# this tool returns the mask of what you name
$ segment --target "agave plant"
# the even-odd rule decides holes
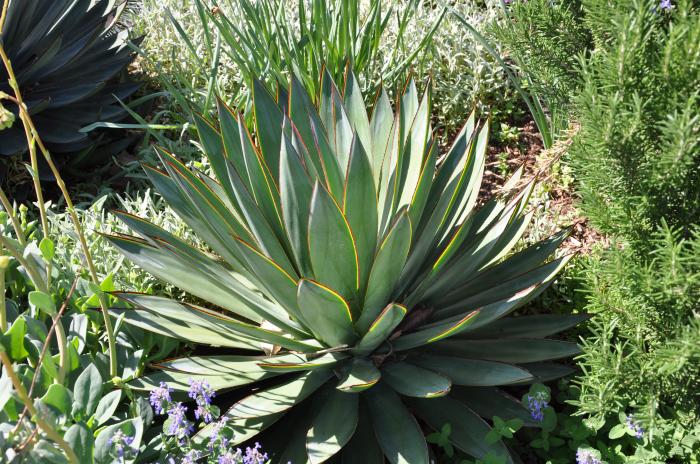
[[[216,178],[191,170],[164,150],[158,151],[165,169],[145,168],[158,191],[211,248],[202,251],[137,217],[120,212],[121,219],[141,236],[110,236],[112,243],[142,268],[210,303],[207,308],[143,294],[119,293],[135,309],[113,310],[127,323],[196,344],[221,347],[219,351],[160,362],[159,370],[132,383],[135,388],[148,389],[162,382],[186,391],[188,377],[203,378],[218,390],[237,389],[239,400],[223,414],[235,431],[233,443],[243,442],[266,429],[285,440],[273,461],[366,463],[427,463],[429,454],[423,430],[451,424],[450,440],[458,448],[480,459],[491,451],[513,462],[503,443],[487,444],[483,439],[490,429],[485,419],[518,417],[535,426],[526,408],[496,386],[545,381],[568,373],[568,368],[549,362],[578,352],[577,344],[544,338],[577,323],[581,317],[551,316],[504,317],[543,290],[569,258],[549,259],[565,237],[566,231],[509,256],[532,216],[526,207],[533,183],[520,182],[520,173],[507,182],[506,193],[476,208],[487,145],[488,122],[479,123],[473,113],[441,161],[430,123],[431,96],[428,89],[420,100],[413,80],[407,84],[395,115],[385,91],[380,91],[369,118],[354,74],[348,72],[342,94],[327,73],[322,78],[318,109],[299,81],[292,78],[289,93],[272,97],[259,82],[254,88],[254,138],[240,117],[219,102],[220,129],[197,117],[199,136]],[[199,431],[198,439],[205,440],[212,427]]]
[[[123,99],[132,94],[139,86],[115,79],[134,58],[127,45],[127,30],[117,30],[115,24],[126,5],[126,0],[1,0],[8,3],[6,19],[2,27],[2,43],[14,69],[16,79],[40,136],[53,153],[71,153],[73,162],[90,158],[99,144],[108,142],[103,132],[83,133],[80,129],[97,121],[116,122],[128,115],[115,97]],[[21,123],[0,132],[0,155],[7,156],[23,152],[27,149],[27,141]],[[0,91],[12,94],[4,65],[0,70]],[[9,106],[10,110],[17,114],[17,106]],[[124,143],[124,137],[116,145]]]

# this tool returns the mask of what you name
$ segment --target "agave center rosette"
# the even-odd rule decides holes
[[[536,426],[527,409],[496,386],[551,380],[570,371],[549,361],[578,353],[577,344],[544,338],[577,323],[582,318],[550,316],[504,317],[542,291],[570,258],[550,259],[566,232],[509,255],[533,215],[525,210],[533,183],[520,181],[520,171],[505,185],[508,192],[476,208],[487,148],[488,125],[471,116],[441,161],[430,123],[431,98],[429,88],[420,99],[414,82],[409,80],[394,113],[385,90],[378,94],[369,118],[354,74],[347,72],[342,94],[327,74],[322,78],[318,109],[295,77],[275,98],[258,82],[254,88],[254,137],[248,131],[241,117],[219,102],[220,128],[198,116],[196,122],[202,145],[216,178],[189,169],[172,155],[160,149],[163,171],[147,167],[149,178],[181,218],[210,246],[210,252],[199,250],[146,221],[120,212],[120,216],[140,237],[110,237],[111,242],[142,268],[211,304],[207,308],[142,294],[120,293],[135,309],[115,310],[127,323],[189,342],[220,347],[220,355],[189,356],[160,363],[159,370],[133,382],[134,387],[148,389],[164,381],[174,388],[187,389],[186,378],[197,376],[219,390],[239,389],[241,399],[224,413],[235,432],[233,445],[263,432],[271,434],[275,462],[307,462],[428,463],[428,451],[422,427],[437,429],[450,422],[450,439],[457,448],[480,459],[491,452],[513,462],[504,444],[483,441],[490,428],[484,418],[517,418]],[[205,441],[211,426],[197,434]]]

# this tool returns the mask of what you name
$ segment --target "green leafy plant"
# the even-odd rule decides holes
[[[122,136],[118,141],[104,132],[83,133],[82,128],[97,121],[118,122],[128,115],[116,98],[125,99],[136,90],[138,85],[121,78],[121,74],[132,60],[134,55],[126,44],[127,31],[119,29],[116,25],[126,5],[126,1],[101,0],[97,1],[43,0],[30,1],[18,0],[3,0],[3,19],[0,23],[4,52],[14,68],[16,81],[24,99],[20,102],[12,96],[10,77],[4,68],[0,69],[0,95],[7,99],[2,104],[15,115],[19,115],[18,104],[24,104],[32,115],[37,131],[52,152],[68,158],[75,168],[89,164],[98,165],[123,148],[130,138]],[[0,131],[0,155],[7,156],[26,152],[29,146],[21,123]]]
[[[249,92],[255,79],[262,80],[270,90],[288,81],[290,71],[295,73],[314,99],[320,93],[319,78],[325,69],[336,80],[341,80],[346,66],[349,62],[358,75],[367,79],[360,84],[365,95],[374,94],[380,82],[391,85],[405,78],[411,65],[430,42],[445,13],[445,9],[419,37],[406,38],[406,31],[420,6],[419,0],[410,0],[400,7],[380,0],[365,2],[358,0],[314,0],[291,2],[280,0],[207,2],[196,0],[193,14],[200,22],[193,31],[181,22],[191,23],[192,18],[184,18],[169,9],[164,10],[180,39],[182,46],[204,80],[204,89],[194,87],[191,82],[192,71],[183,69],[163,77],[164,84],[184,110],[193,105],[204,114],[213,107],[215,93],[229,96],[236,107],[250,109],[253,97]],[[221,88],[219,78],[221,62],[237,70],[237,75],[227,88]],[[392,31],[392,44],[388,46],[383,36]],[[199,37],[204,46],[202,51],[196,45]],[[156,61],[161,57],[153,56],[147,58]]]
[[[504,260],[532,218],[525,208],[535,181],[519,183],[520,171],[505,187],[512,193],[494,198],[478,210],[474,208],[484,167],[489,127],[472,114],[441,164],[430,128],[430,90],[420,100],[414,81],[408,82],[395,115],[385,91],[379,93],[371,117],[367,114],[356,77],[349,70],[342,94],[328,73],[323,76],[317,109],[300,81],[292,77],[289,94],[277,102],[258,81],[254,89],[255,138],[251,137],[241,117],[219,103],[220,130],[198,116],[196,122],[202,145],[217,179],[189,169],[168,152],[160,151],[164,172],[148,166],[145,171],[173,209],[204,239],[213,254],[195,248],[142,219],[124,213],[119,216],[141,237],[109,236],[109,240],[138,266],[212,304],[211,309],[152,296],[124,292],[116,294],[136,309],[111,311],[126,323],[193,343],[223,347],[219,353],[188,356],[157,364],[161,370],[130,383],[135,388],[151,389],[163,380],[174,389],[186,389],[185,380],[196,373],[214,388],[248,393],[223,414],[238,432],[232,443],[241,443],[264,430],[289,439],[277,445],[275,461],[322,462],[339,453],[358,462],[405,462],[428,463],[428,449],[417,418],[435,430],[450,422],[453,446],[481,459],[490,452],[512,462],[504,444],[483,442],[491,427],[480,417],[521,418],[527,425],[536,425],[525,407],[495,386],[557,378],[571,370],[550,361],[578,353],[577,344],[544,338],[577,323],[582,316],[502,317],[541,292],[569,260],[568,256],[547,261],[568,233],[563,231]],[[213,425],[197,434],[204,441]]]

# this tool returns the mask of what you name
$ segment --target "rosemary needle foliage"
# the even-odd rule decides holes
[[[513,177],[505,187],[511,191],[475,209],[485,161],[489,125],[471,116],[440,163],[430,123],[431,95],[428,89],[421,98],[413,81],[408,81],[395,114],[385,90],[379,93],[369,118],[354,73],[347,71],[342,92],[327,71],[321,79],[319,95],[313,100],[299,80],[292,78],[288,88],[275,99],[260,81],[253,88],[254,138],[241,118],[220,102],[218,128],[195,116],[201,143],[217,179],[192,171],[165,150],[159,152],[165,171],[145,168],[151,181],[180,217],[201,237],[215,254],[205,253],[138,217],[121,213],[121,218],[141,237],[109,236],[110,241],[136,265],[210,303],[215,310],[144,294],[118,293],[135,308],[112,310],[128,324],[197,344],[221,347],[218,351],[160,362],[159,370],[132,383],[135,388],[152,389],[164,381],[174,389],[187,390],[186,378],[196,375],[218,390],[238,389],[240,400],[222,415],[236,432],[231,444],[243,442],[262,432],[288,438],[274,451],[274,462],[351,462],[428,464],[429,452],[420,422],[435,430],[450,422],[453,446],[480,459],[490,453],[514,463],[504,443],[483,441],[491,429],[483,417],[519,418],[532,427],[537,425],[523,405],[496,387],[553,379],[571,371],[551,361],[578,353],[577,344],[544,338],[578,323],[585,316],[551,316],[503,317],[544,290],[570,257],[548,260],[566,236],[566,230],[504,259],[532,219],[526,207],[533,184]],[[215,424],[200,429],[195,439],[208,440]]]

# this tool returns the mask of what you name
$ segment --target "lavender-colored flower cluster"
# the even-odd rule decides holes
[[[212,399],[215,395],[215,393],[206,380],[199,380],[189,379],[188,382],[190,386],[188,394],[189,397],[195,400],[197,407],[195,414],[196,419],[202,418],[206,424],[213,421],[213,417],[209,407]]]
[[[548,405],[545,393],[543,392],[538,392],[533,395],[528,394],[527,397],[528,407],[530,411],[532,418],[537,421],[541,422],[544,418],[544,410]]]
[[[663,10],[669,11],[674,8],[673,7],[671,0],[661,0],[660,5],[659,3],[659,8]]]
[[[591,451],[587,450],[583,450],[579,449],[576,455],[576,460],[577,464],[601,464],[601,460],[596,457]]]
[[[171,402],[171,398],[170,393],[174,390],[165,383],[161,381],[159,387],[158,387],[150,391],[150,403],[154,409],[155,413],[159,415],[164,413],[166,409]]]
[[[253,448],[248,447],[244,451],[238,448],[233,449],[229,445],[232,432],[227,426],[227,418],[223,417],[213,424],[207,450],[191,449],[192,444],[188,439],[194,430],[194,424],[188,420],[186,414],[189,409],[180,402],[174,403],[170,395],[173,390],[165,382],[161,382],[159,386],[150,392],[150,402],[157,414],[168,414],[168,419],[165,434],[176,438],[179,448],[167,458],[168,464],[194,464],[207,454],[209,462],[217,462],[217,464],[266,464],[269,459],[267,454],[262,452],[260,444],[256,442]],[[211,405],[215,392],[207,381],[189,378],[188,382],[189,386],[188,395],[196,403],[197,407],[194,413],[197,420],[201,420],[206,423],[212,423],[216,418]]]
[[[187,407],[183,406],[182,403],[178,402],[171,407],[168,411],[168,418],[170,422],[168,430],[168,435],[174,436],[181,440],[190,435],[194,429],[193,424],[188,421],[186,417]]]
[[[218,459],[217,464],[264,464],[268,461],[268,457],[267,453],[263,453],[260,451],[261,445],[256,442],[254,448],[247,447],[244,454],[241,449],[237,449],[234,451],[229,451],[224,454],[219,456]]]
[[[644,429],[640,426],[638,422],[635,421],[632,415],[628,415],[626,419],[626,423],[627,427],[635,433],[635,438],[639,439],[643,438],[644,434]]]
[[[117,457],[121,460],[123,460],[126,454],[128,448],[130,448],[134,440],[133,436],[126,435],[122,430],[117,430],[108,441],[108,445],[114,447]]]

